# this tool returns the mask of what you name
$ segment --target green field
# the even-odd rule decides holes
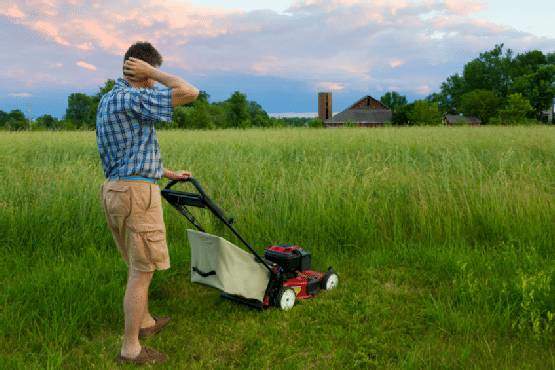
[[[296,242],[313,252],[313,267],[323,269],[333,265],[340,275],[339,288],[303,302],[287,313],[272,309],[260,313],[220,299],[216,290],[189,282],[189,249],[185,234],[186,219],[164,203],[172,269],[155,275],[151,291],[152,313],[173,316],[171,326],[146,344],[169,354],[168,368],[514,368],[555,368],[555,129],[547,126],[530,127],[334,129],[324,130],[300,129],[196,131],[163,131],[159,135],[166,167],[191,170],[217,202],[236,219],[237,226],[259,251],[272,242]],[[114,368],[123,330],[122,300],[127,272],[107,228],[98,197],[103,178],[93,132],[0,133],[0,368]],[[200,216],[212,232],[234,239],[205,214]]]

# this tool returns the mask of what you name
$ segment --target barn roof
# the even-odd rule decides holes
[[[458,115],[454,115],[446,114],[445,116],[445,120],[446,120],[448,124],[481,124],[481,120],[479,118],[470,116]]]
[[[348,110],[351,109],[375,109],[377,108],[372,108],[372,104],[374,106],[378,106],[379,108],[384,110],[388,110],[389,108],[378,100],[368,95],[360,99],[348,108]]]
[[[332,123],[348,123],[346,122],[358,123],[379,124],[391,121],[392,117],[392,112],[389,110],[378,110],[356,109],[348,109],[344,111],[335,115],[332,119],[327,122]]]
[[[332,124],[356,123],[367,124],[382,124],[391,121],[392,117],[392,112],[389,108],[379,101],[370,96],[364,96],[348,108],[345,110],[335,115],[335,116],[326,122]]]

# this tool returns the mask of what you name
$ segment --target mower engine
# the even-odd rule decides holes
[[[298,246],[290,245],[282,245],[278,246],[273,246],[266,248],[264,255],[266,259],[275,263],[276,263],[286,272],[304,271],[310,269],[311,265],[311,253]]]
[[[338,276],[330,266],[325,273],[310,270],[311,266],[311,253],[308,251],[296,245],[279,245],[266,248],[264,255],[265,259],[274,264],[274,269],[280,273],[275,275],[281,277],[280,282],[281,288],[275,292],[273,297],[266,296],[264,300],[264,305],[269,305],[272,303],[285,311],[293,307],[296,299],[306,299],[314,297],[321,290],[330,290],[336,287],[338,282]]]

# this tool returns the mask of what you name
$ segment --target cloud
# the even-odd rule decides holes
[[[18,92],[16,93],[8,93],[8,96],[13,97],[18,97],[27,98],[32,96],[32,94],[27,92]]]
[[[23,89],[40,84],[64,84],[95,88],[105,79],[120,76],[123,52],[135,41],[147,40],[153,43],[165,58],[163,68],[189,76],[197,76],[200,81],[211,75],[233,75],[277,78],[286,81],[302,82],[307,90],[326,89],[377,94],[394,87],[402,93],[422,95],[434,91],[447,76],[461,70],[465,62],[501,42],[517,52],[534,48],[552,51],[555,47],[555,40],[540,37],[470,16],[484,8],[483,2],[470,0],[376,0],[371,2],[360,0],[313,0],[295,1],[283,14],[268,10],[244,11],[194,5],[187,0],[169,0],[162,2],[135,0],[132,8],[127,1],[27,0],[0,10],[0,28],[3,50],[11,50],[26,45],[20,54],[0,57],[5,67],[0,75]],[[88,76],[78,73],[78,67],[97,72]],[[60,60],[67,61],[64,68],[53,68]],[[229,89],[242,89],[241,79]],[[37,41],[36,34],[42,35],[43,40]],[[16,29],[18,36],[11,36]]]
[[[59,44],[65,46],[69,46],[70,42],[66,38],[61,36],[56,26],[46,21],[40,20],[28,24],[30,28],[35,30],[41,33],[45,36],[52,39]]]
[[[6,7],[2,9],[0,9],[0,15],[3,15],[8,17],[17,19],[26,17],[25,16],[25,15],[19,8],[16,4],[12,4],[12,5]]]
[[[389,66],[392,68],[396,68],[401,66],[406,63],[402,60],[397,58],[394,58],[389,61]]]
[[[485,9],[486,7],[485,3],[481,1],[472,1],[450,0],[444,0],[445,6],[450,12],[459,15],[467,15],[479,12]]]
[[[427,85],[421,85],[416,88],[416,90],[419,94],[426,95],[431,93],[432,92],[431,88]]]
[[[344,84],[335,82],[322,82],[317,84],[317,88],[318,90],[335,91],[340,91],[344,89],[346,89],[345,88]]]
[[[80,61],[76,62],[76,65],[82,68],[92,71],[96,71],[97,69],[94,65],[87,63],[83,61]]]

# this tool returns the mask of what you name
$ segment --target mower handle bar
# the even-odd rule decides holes
[[[255,260],[263,264],[272,275],[274,273],[268,264],[238,232],[233,225],[234,220],[231,218],[227,218],[224,213],[210,198],[205,192],[198,181],[192,176],[182,180],[172,180],[166,185],[165,190],[169,190],[179,182],[190,182],[197,190],[204,204],[216,215],[251,252],[255,256]],[[189,219],[198,229],[199,225]],[[204,230],[200,229],[199,230],[204,232]]]
[[[183,180],[172,180],[166,185],[165,189],[168,190],[179,182],[190,182],[194,186],[209,209],[215,213],[223,222],[232,224],[234,220],[231,218],[227,218],[222,210],[210,199],[201,186],[199,182],[195,178],[191,176]]]
[[[203,195],[205,195],[203,190],[199,183],[198,182],[194,177],[191,176],[183,180],[172,180],[166,185],[165,189],[169,189],[175,185],[179,182],[191,182],[199,192],[200,193]]]

